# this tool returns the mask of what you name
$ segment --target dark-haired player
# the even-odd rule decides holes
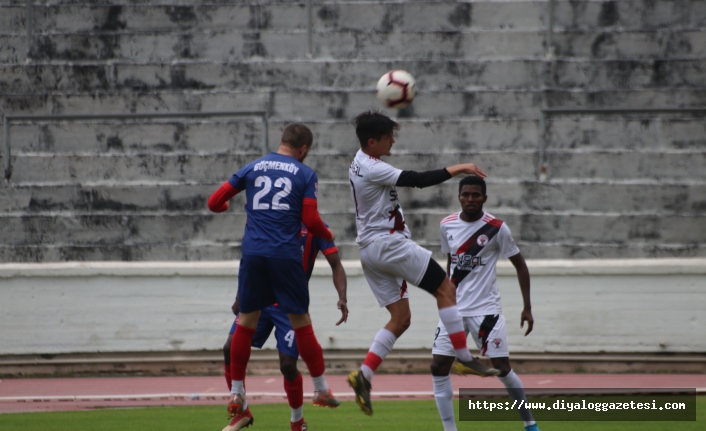
[[[475,343],[482,355],[490,357],[493,366],[501,371],[498,377],[505,386],[509,395],[519,403],[526,398],[522,383],[510,366],[505,320],[502,314],[500,298],[496,280],[496,264],[499,258],[508,258],[516,269],[524,305],[521,315],[521,328],[527,322],[526,336],[532,331],[534,320],[531,312],[530,291],[530,275],[524,259],[512,238],[510,230],[504,222],[483,211],[483,206],[487,199],[485,180],[476,176],[469,176],[460,181],[458,198],[461,205],[461,211],[450,215],[441,221],[440,234],[442,252],[447,253],[447,271],[456,288],[457,305],[462,316],[466,335],[470,332]],[[454,363],[454,348],[446,328],[440,321],[437,329],[432,351],[433,357],[431,365],[435,398],[445,431],[456,431],[453,402],[453,389],[449,373]],[[523,407],[518,410],[527,431],[539,431],[531,412]]]
[[[499,374],[498,370],[487,367],[472,356],[467,348],[462,319],[456,304],[455,287],[449,280],[441,266],[432,259],[431,252],[413,242],[402,212],[397,193],[397,187],[416,187],[421,188],[439,184],[459,174],[470,174],[485,176],[484,172],[474,164],[470,163],[424,172],[404,171],[396,168],[381,160],[382,156],[390,156],[392,146],[395,142],[393,134],[400,126],[388,117],[377,112],[365,112],[355,117],[356,133],[361,147],[350,166],[349,175],[352,197],[356,210],[357,242],[360,248],[360,258],[365,277],[380,306],[387,308],[391,317],[389,322],[377,333],[361,368],[351,373],[348,378],[348,384],[355,390],[357,403],[366,415],[372,414],[370,396],[371,382],[374,372],[392,349],[395,342],[409,327],[411,316],[406,281],[418,286],[436,298],[440,318],[450,335],[460,369],[465,373],[473,373],[484,377]]]
[[[302,223],[314,234],[326,240],[334,240],[333,232],[327,228],[321,219],[317,207],[318,178],[314,171],[303,163],[313,143],[313,134],[304,124],[289,124],[284,129],[278,150],[248,164],[236,173],[209,197],[208,206],[212,212],[222,212],[228,209],[228,200],[245,189],[247,221],[242,242],[242,251],[238,279],[238,294],[240,301],[239,323],[233,336],[231,352],[232,398],[228,405],[228,412],[234,416],[229,426],[237,425],[239,429],[250,425],[253,420],[247,406],[243,382],[261,310],[275,303],[287,314],[295,333],[298,350],[312,377],[316,398],[332,407],[340,405],[329,389],[324,375],[325,367],[322,350],[315,336],[308,311],[309,303],[308,284],[301,261],[299,242],[300,227]]]
[[[284,387],[291,410],[290,426],[292,431],[304,431],[308,428],[303,415],[303,384],[302,377],[297,368],[297,361],[299,354],[296,343],[296,337],[287,315],[277,304],[273,304],[261,311],[257,329],[251,345],[256,348],[262,348],[274,329],[280,363],[280,370],[284,378]],[[347,321],[348,312],[346,295],[347,287],[346,274],[340,259],[336,245],[332,241],[327,241],[313,235],[302,224],[300,236],[300,246],[302,253],[302,263],[306,272],[307,280],[311,279],[316,258],[320,250],[326,258],[332,270],[333,283],[338,293],[337,307],[341,310],[341,318],[336,325]],[[232,336],[236,329],[238,318],[233,324],[224,347],[225,369],[225,375],[229,390],[232,388],[230,362]],[[237,296],[232,308],[234,314],[239,315],[239,299]],[[225,430],[230,431],[240,429],[229,425]],[[312,401],[315,406],[322,405],[316,398]],[[323,407],[329,407],[324,402]]]

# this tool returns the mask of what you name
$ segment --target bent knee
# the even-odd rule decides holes
[[[299,372],[295,364],[283,364],[280,366],[280,370],[285,379],[291,381],[295,380]]]
[[[454,358],[449,357],[447,360],[447,357],[438,358],[435,356],[430,365],[430,371],[433,376],[446,376],[450,374],[450,370],[454,360]]]

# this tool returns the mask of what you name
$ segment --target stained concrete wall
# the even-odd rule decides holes
[[[489,211],[509,223],[524,253],[533,259],[706,256],[706,156],[704,116],[688,114],[648,115],[557,116],[549,122],[546,180],[538,180],[538,149],[542,131],[539,110],[543,107],[706,107],[706,6],[699,0],[556,1],[553,60],[546,56],[547,1],[502,1],[314,1],[311,57],[307,52],[307,15],[304,1],[217,1],[205,3],[188,0],[80,2],[65,0],[34,3],[29,17],[25,2],[0,0],[0,111],[4,114],[159,113],[262,109],[269,111],[269,149],[275,149],[281,128],[290,120],[309,123],[316,134],[315,149],[307,161],[320,174],[320,207],[326,221],[337,231],[342,257],[356,260],[355,227],[345,171],[358,147],[350,121],[358,112],[379,107],[371,92],[378,77],[390,69],[407,69],[417,78],[419,94],[410,108],[392,114],[402,125],[391,163],[406,169],[429,169],[471,159],[489,172]],[[256,120],[199,120],[139,122],[87,121],[38,121],[13,123],[10,127],[12,176],[0,186],[0,262],[200,260],[238,259],[244,215],[239,197],[226,215],[211,215],[205,208],[206,197],[241,165],[259,156],[262,128]],[[399,193],[415,238],[438,254],[437,222],[456,209],[454,183],[427,190],[404,190]]]
[[[224,343],[233,320],[230,305],[237,288],[237,261],[188,263],[149,262],[139,263],[104,262],[40,264],[0,264],[0,355],[33,354],[219,350]],[[702,259],[645,259],[641,260],[528,261],[533,283],[531,293],[535,326],[533,333],[525,338],[519,325],[522,302],[514,270],[507,261],[499,264],[498,279],[512,352],[651,353],[706,353],[706,328],[703,311],[706,307],[706,261]],[[310,284],[312,318],[318,339],[325,349],[367,349],[375,333],[387,322],[387,311],[379,308],[365,281],[358,261],[345,261],[350,312],[348,323],[334,326],[340,315],[336,307],[337,298],[326,261],[319,261]],[[395,346],[401,349],[430,349],[438,316],[432,297],[413,287],[410,296],[413,317],[411,327]],[[264,347],[275,348],[271,339]]]

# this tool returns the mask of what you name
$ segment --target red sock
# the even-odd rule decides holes
[[[383,361],[383,359],[378,355],[374,353],[369,351],[367,354],[363,364],[364,365],[368,366],[374,373]]]
[[[461,331],[456,333],[449,334],[450,341],[452,342],[452,345],[455,350],[463,349],[467,349],[467,340],[465,332]]]
[[[293,409],[297,409],[303,405],[303,382],[302,375],[299,373],[294,381],[290,381],[284,378],[284,387],[290,407]]]
[[[230,352],[231,358],[231,376],[232,380],[241,381],[245,379],[247,365],[250,357],[251,351],[252,338],[257,330],[251,329],[238,324],[233,335]]]
[[[231,368],[229,364],[225,364],[224,367],[224,374],[227,384],[229,391],[233,388],[232,387]]]
[[[318,377],[324,374],[325,366],[322,350],[314,334],[313,328],[311,324],[294,330],[298,349],[301,357],[305,363],[312,377]]]

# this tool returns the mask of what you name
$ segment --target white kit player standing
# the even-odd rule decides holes
[[[393,134],[400,126],[388,117],[377,112],[365,112],[355,117],[356,133],[361,146],[350,167],[349,174],[352,199],[356,209],[357,242],[360,248],[360,258],[365,277],[381,307],[386,307],[390,313],[390,321],[376,335],[362,366],[349,375],[348,382],[356,394],[356,402],[364,413],[372,415],[370,397],[371,381],[375,371],[392,349],[394,344],[410,325],[411,313],[408,299],[407,282],[426,290],[436,298],[440,318],[451,338],[458,372],[486,377],[499,374],[499,370],[488,367],[472,357],[468,349],[461,316],[456,305],[455,288],[439,264],[431,258],[431,252],[413,242],[399,202],[396,187],[426,187],[438,184],[460,174],[471,174],[484,177],[485,173],[472,163],[424,172],[405,171],[395,168],[380,159],[384,156],[390,156],[392,146],[395,142]]]
[[[470,176],[461,180],[459,186],[459,201],[463,210],[442,219],[440,226],[441,251],[447,254],[447,271],[452,282],[457,286],[456,299],[466,335],[470,332],[481,354],[490,357],[493,366],[501,371],[498,377],[504,385],[509,395],[519,403],[526,398],[522,383],[510,366],[507,333],[496,278],[496,264],[499,258],[508,258],[516,269],[524,305],[521,315],[521,327],[528,323],[525,336],[532,331],[534,320],[531,312],[529,271],[507,225],[502,221],[483,211],[483,205],[487,200],[485,180],[476,176]],[[452,367],[456,369],[453,345],[444,324],[440,322],[436,332],[432,352],[433,356],[431,367],[436,403],[445,431],[456,431],[453,402],[453,388],[449,374]],[[527,431],[539,431],[531,412],[526,408],[519,408],[518,412]]]

